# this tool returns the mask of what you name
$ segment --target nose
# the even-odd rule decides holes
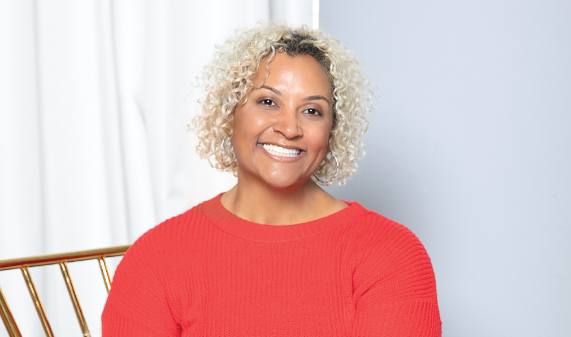
[[[276,123],[273,127],[274,132],[278,132],[282,134],[286,139],[291,139],[302,136],[303,134],[301,126],[299,125],[298,114],[295,109],[291,108],[282,108],[278,116]]]

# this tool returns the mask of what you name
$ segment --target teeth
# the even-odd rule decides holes
[[[287,157],[294,157],[298,156],[301,152],[301,150],[293,149],[288,149],[284,148],[274,145],[267,144],[263,144],[264,149],[271,154],[276,156]]]

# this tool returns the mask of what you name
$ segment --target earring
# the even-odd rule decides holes
[[[313,175],[317,181],[324,185],[330,185],[336,178],[338,174],[339,170],[339,164],[338,160],[336,156],[332,151],[331,153],[335,159],[336,165],[336,172],[334,176],[331,180],[325,182],[318,178],[315,174],[315,172]]]
[[[227,134],[223,139],[220,146],[221,156],[221,161],[223,166],[228,167],[231,165],[226,165],[226,163],[224,163],[224,157],[223,159],[224,153],[224,145],[228,136]]]

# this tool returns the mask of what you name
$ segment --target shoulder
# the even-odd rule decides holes
[[[152,288],[161,287],[166,287],[176,281],[178,266],[185,255],[194,247],[189,243],[196,235],[196,228],[204,227],[204,222],[200,204],[176,216],[170,218],[150,229],[138,238],[126,252],[118,266],[113,278],[113,287],[111,293],[116,301],[122,302],[121,306],[128,308],[133,308],[136,306],[125,304],[132,301],[128,299],[133,297]]]
[[[376,212],[367,209],[355,202],[351,204],[362,209],[361,214],[354,222],[351,227],[352,232],[363,240],[362,244],[366,246],[376,246],[379,248],[396,248],[405,245],[422,245],[417,236],[406,226]]]
[[[203,212],[203,206],[211,200],[209,200],[198,205],[178,215],[172,217],[162,222],[156,226],[150,229],[138,238],[127,251],[125,255],[125,259],[146,259],[150,262],[166,256],[173,257],[174,252],[188,246],[188,241],[204,230],[204,226],[208,221]]]
[[[431,261],[424,246],[416,235],[407,227],[373,211],[369,211],[357,220],[353,227],[353,234],[355,250],[352,261],[354,284],[364,291],[374,284],[380,282],[392,287],[404,289],[402,285],[422,285],[422,289],[413,293],[421,297],[436,297],[435,279]],[[400,291],[395,291],[393,295],[401,294]]]

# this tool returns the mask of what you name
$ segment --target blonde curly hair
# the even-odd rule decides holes
[[[330,37],[320,30],[311,30],[304,26],[297,28],[291,28],[284,24],[258,24],[255,28],[247,30],[239,30],[221,46],[217,46],[213,61],[205,67],[198,79],[204,88],[205,97],[199,101],[201,111],[193,120],[192,129],[197,132],[198,138],[197,153],[214,167],[223,171],[229,171],[237,175],[237,162],[233,152],[231,142],[226,139],[227,135],[231,135],[235,108],[242,99],[247,100],[248,93],[254,86],[252,80],[259,70],[263,60],[267,57],[266,69],[276,52],[284,52],[291,56],[310,55],[319,62],[330,79],[333,91],[333,126],[330,134],[327,154],[318,168],[312,176],[313,181],[325,185],[331,185],[338,166],[332,154],[336,156],[339,164],[337,178],[339,186],[343,186],[348,178],[357,172],[356,160],[362,150],[361,158],[365,156],[366,149],[361,139],[368,128],[367,114],[372,110],[372,93],[368,78],[362,73],[359,61],[354,58],[348,49],[342,46],[339,41]]]

